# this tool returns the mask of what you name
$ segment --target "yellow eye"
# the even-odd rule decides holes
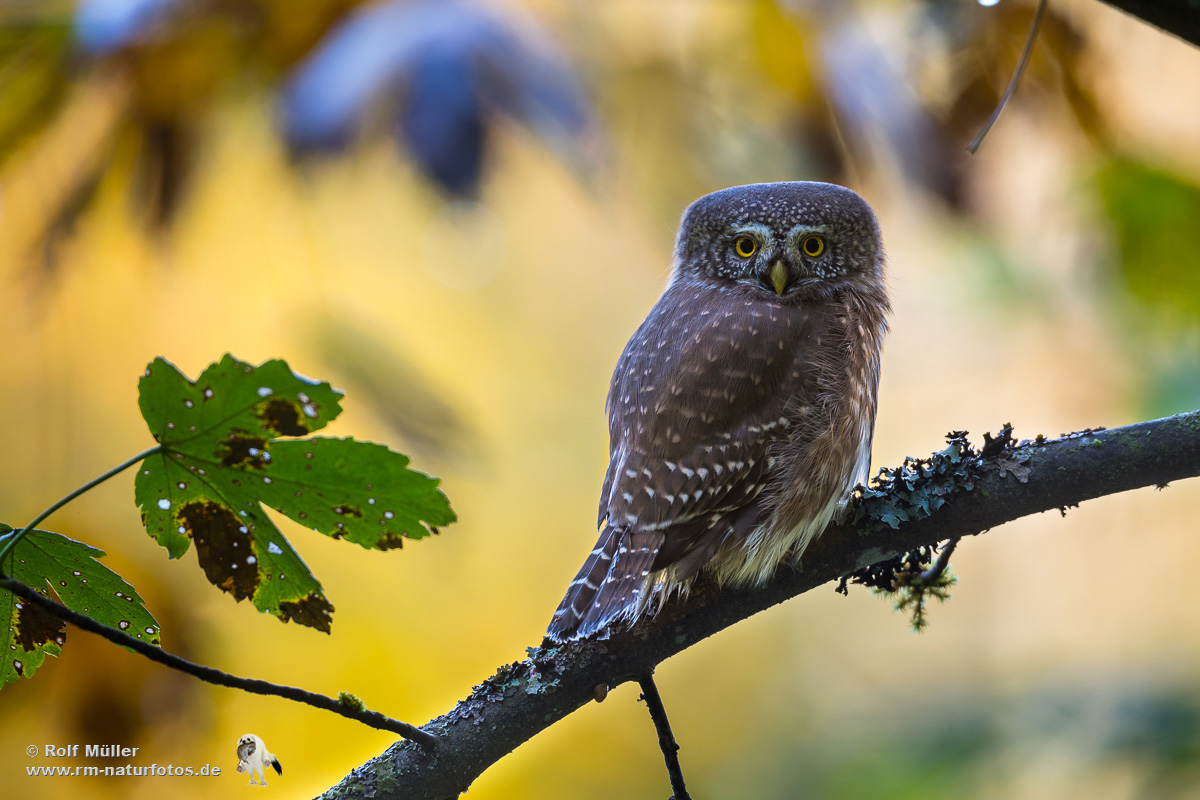
[[[802,252],[810,257],[816,257],[821,255],[825,248],[825,242],[822,236],[813,235],[805,238],[801,245]]]
[[[734,240],[734,247],[735,251],[740,257],[747,258],[751,257],[757,252],[758,246],[755,240],[747,236],[741,236]]]

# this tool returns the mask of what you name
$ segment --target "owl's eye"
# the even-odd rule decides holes
[[[802,251],[809,257],[816,257],[821,255],[825,248],[825,241],[822,236],[812,235],[805,238],[801,244]]]
[[[746,236],[740,236],[734,240],[734,248],[737,255],[744,258],[748,258],[754,255],[758,248],[757,242],[753,238]]]

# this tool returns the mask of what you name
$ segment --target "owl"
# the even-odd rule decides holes
[[[722,584],[753,586],[767,582],[782,561],[797,562],[811,541],[840,513],[855,486],[868,480],[881,354],[890,307],[883,276],[884,261],[878,223],[870,206],[849,188],[818,182],[782,182],[731,187],[699,198],[685,211],[677,236],[672,273],[666,289],[625,348],[614,371],[608,397],[610,460],[599,501],[599,538],[555,613],[546,635],[556,643],[580,639],[654,611],[673,594],[684,594],[700,571],[709,571]]]

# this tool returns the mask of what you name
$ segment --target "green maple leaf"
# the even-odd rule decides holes
[[[135,482],[135,496],[148,532],[177,559],[195,542],[198,559],[210,582],[241,600],[250,599],[259,610],[329,632],[333,608],[315,577],[261,506],[269,506],[312,530],[380,551],[401,546],[404,538],[419,539],[456,520],[438,480],[408,468],[409,458],[377,444],[337,438],[279,439],[306,435],[323,427],[340,413],[340,393],[327,383],[311,381],[292,372],[284,361],[272,360],[255,367],[227,355],[191,382],[164,358],[151,362],[139,384],[141,412],[162,450],[143,461]]]
[[[159,646],[159,626],[134,589],[119,576],[97,560],[104,552],[56,533],[32,529],[14,547],[0,567],[10,577],[28,585],[48,598],[47,584],[53,589],[64,605],[97,621]],[[34,674],[47,655],[58,656],[65,644],[66,626],[60,619],[9,592],[0,590],[0,618],[8,621],[8,634],[0,653],[0,686]],[[0,546],[15,533],[9,525],[0,524]]]

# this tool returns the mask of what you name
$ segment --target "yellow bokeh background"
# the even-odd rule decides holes
[[[581,13],[550,2],[526,7],[566,41],[609,129],[609,159],[600,176],[583,182],[519,129],[502,127],[494,141],[480,211],[448,212],[391,143],[379,141],[302,172],[290,167],[273,127],[271,99],[253,88],[229,94],[206,125],[198,173],[174,229],[148,236],[129,207],[127,173],[110,172],[48,273],[32,263],[29,241],[40,192],[54,192],[53,165],[68,165],[113,98],[81,99],[75,124],[44,133],[0,178],[0,332],[5,456],[0,462],[0,520],[20,525],[58,497],[152,443],[137,411],[137,377],[160,354],[192,377],[226,351],[253,362],[281,356],[296,370],[343,386],[321,332],[347,326],[393,348],[462,421],[461,447],[415,453],[415,466],[440,477],[460,520],[436,537],[380,554],[279,522],[336,605],[332,636],[280,622],[209,587],[190,552],[175,563],[143,533],[126,473],[47,520],[44,526],[106,550],[106,563],[134,585],[161,622],[164,648],[231,672],[328,693],[352,691],[373,708],[417,724],[443,713],[503,663],[525,658],[594,539],[596,497],[607,461],[604,397],[615,358],[666,282],[676,217],[690,199],[730,182],[808,177],[788,170],[695,170],[688,160],[724,156],[671,148],[672,91],[654,65],[683,64],[715,74],[709,101],[737,100],[774,137],[783,123],[770,110],[779,93],[805,94],[811,75],[784,86],[736,46],[754,36],[751,3],[611,3],[591,12],[591,49],[574,53]],[[657,673],[695,796],[806,796],[776,768],[804,745],[841,741],[965,694],[1004,700],[1053,681],[1082,685],[1116,680],[1200,688],[1200,586],[1195,581],[1197,484],[1186,480],[1163,491],[1141,490],[1022,520],[962,543],[953,560],[960,583],[920,636],[869,591],[819,589],[746,621],[662,664]],[[1094,204],[1073,177],[1088,154],[1067,116],[1020,105],[1008,111],[965,170],[980,216],[969,224],[906,183],[886,161],[861,165],[854,182],[881,217],[895,313],[885,351],[873,463],[887,466],[940,449],[947,430],[991,431],[1010,421],[1021,438],[1138,421],[1139,363],[1089,265],[1111,247],[1104,230],[1084,224]],[[201,685],[73,629],[61,656],[0,693],[0,771],[9,797],[228,797],[244,791],[233,750],[241,733],[258,733],[286,767],[270,788],[276,797],[314,797],[390,744],[394,737],[302,705]],[[1169,159],[1200,180],[1200,52],[1095,2],[1063,2],[1096,51],[1090,74],[1120,145]],[[670,793],[649,719],[629,684],[552,727],[491,768],[471,787],[470,797],[663,797]],[[962,797],[1147,797],[1136,761],[1083,765],[1051,750],[991,762]],[[30,778],[24,768],[57,760],[24,755],[27,746],[113,743],[140,747],[135,764],[220,765],[223,775],[207,779]],[[343,415],[327,432],[412,448],[348,383]],[[1036,303],[1003,303],[987,277],[980,242],[988,242],[1038,286]]]

